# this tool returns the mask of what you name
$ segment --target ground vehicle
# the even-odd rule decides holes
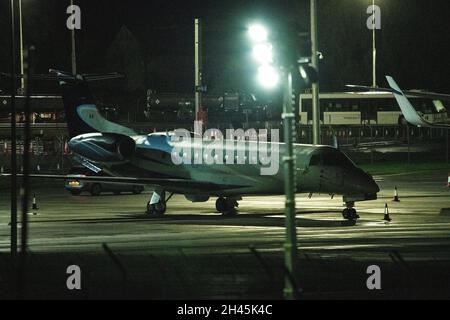
[[[90,192],[92,196],[98,196],[104,192],[112,192],[115,194],[119,194],[123,192],[131,192],[134,194],[141,194],[144,190],[144,186],[140,185],[132,184],[119,184],[100,182],[102,183],[81,181],[76,179],[76,176],[83,177],[88,176],[103,175],[91,172],[87,169],[75,167],[71,169],[70,174],[74,174],[74,178],[67,179],[65,183],[65,188],[70,191],[72,195],[80,195],[83,191]]]
[[[401,111],[392,93],[384,92],[343,92],[339,93],[320,93],[320,118],[322,123],[326,125],[397,125],[401,115]],[[418,111],[422,113],[424,118],[428,121],[432,123],[446,120],[448,116],[446,106],[442,101],[416,97],[410,99]],[[310,124],[312,120],[312,109],[311,94],[301,94],[299,98],[299,103],[300,121],[302,125]]]

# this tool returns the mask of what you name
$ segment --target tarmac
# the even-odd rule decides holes
[[[285,271],[283,264],[284,222],[284,196],[246,197],[240,202],[239,215],[227,218],[215,212],[214,199],[204,203],[191,203],[180,195],[175,195],[168,203],[168,210],[164,216],[150,217],[144,213],[146,203],[151,195],[149,190],[140,195],[71,196],[62,186],[33,184],[31,194],[36,193],[39,210],[30,210],[29,223],[28,253],[25,260],[10,258],[9,193],[4,187],[0,196],[0,299],[21,298],[43,299],[50,298],[75,299],[131,298],[148,299],[282,299]],[[310,199],[304,194],[297,196],[297,218],[298,256],[294,278],[301,299],[450,299],[450,213],[450,190],[447,186],[447,172],[431,171],[406,174],[374,177],[381,187],[378,201],[358,202],[355,207],[362,218],[355,223],[345,222],[341,215],[343,207],[342,198],[316,194]],[[82,272],[82,290],[68,290],[66,286],[68,265],[78,265]],[[366,282],[370,275],[366,271],[370,265],[380,266],[382,290],[368,290]],[[388,204],[391,222],[383,221],[385,204]],[[399,192],[400,202],[393,201],[395,186]]]

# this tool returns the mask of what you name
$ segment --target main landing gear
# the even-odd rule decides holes
[[[237,210],[236,209],[239,205],[236,198],[229,198],[219,197],[216,201],[216,210],[221,213],[225,216],[233,216],[237,214]]]
[[[359,219],[360,217],[357,213],[356,209],[354,207],[355,203],[353,202],[348,202],[344,205],[346,205],[346,209],[343,210],[342,214],[344,219],[351,221],[355,221]]]
[[[166,212],[167,206],[166,204],[173,195],[173,193],[171,193],[166,199],[166,192],[163,190],[155,190],[152,195],[151,199],[150,200],[147,204],[147,208],[146,213],[150,215],[162,215]]]

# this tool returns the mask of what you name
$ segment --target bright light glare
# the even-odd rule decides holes
[[[266,41],[268,37],[268,33],[266,29],[266,28],[261,25],[253,25],[249,27],[249,35],[251,39],[255,42],[262,42]]]
[[[263,87],[269,89],[273,88],[278,84],[279,80],[279,75],[274,67],[269,65],[264,65],[258,68],[258,80]]]
[[[254,46],[253,51],[253,55],[254,59],[263,64],[267,64],[272,62],[273,60],[273,54],[272,45],[268,43],[262,43]]]

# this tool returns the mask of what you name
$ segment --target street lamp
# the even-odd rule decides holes
[[[258,69],[258,73],[257,78],[262,87],[268,89],[272,89],[276,87],[279,82],[279,73],[277,69],[272,65],[274,61],[273,56],[273,48],[272,44],[268,42],[268,32],[266,28],[262,25],[258,24],[254,24],[249,27],[248,32],[250,38],[254,45],[252,52],[253,57],[260,65]]]
[[[279,81],[279,75],[277,71],[273,66],[269,65],[263,65],[258,68],[258,80],[261,85],[265,88],[268,89],[272,89],[276,87],[278,85]]]
[[[268,33],[267,29],[263,26],[259,24],[254,24],[249,27],[249,35],[252,41],[255,43],[265,42],[268,38]]]
[[[294,133],[294,125],[295,117],[292,102],[292,66],[288,63],[281,68],[272,65],[273,61],[272,45],[268,42],[269,34],[265,27],[261,25],[254,25],[249,28],[249,35],[255,45],[253,49],[253,57],[261,64],[258,70],[258,80],[263,87],[269,89],[275,88],[279,82],[281,72],[283,79],[283,107],[284,135],[285,147],[283,157],[284,177],[286,201],[285,202],[285,215],[286,237],[284,247],[284,253],[285,281],[284,294],[285,298],[290,300],[296,298],[297,292],[295,282],[294,284],[295,265],[297,254],[297,246],[295,200],[296,185],[295,180],[295,174]]]
[[[253,56],[255,60],[263,64],[269,64],[273,62],[273,49],[271,44],[267,43],[259,43],[261,44],[256,44],[253,49]]]

